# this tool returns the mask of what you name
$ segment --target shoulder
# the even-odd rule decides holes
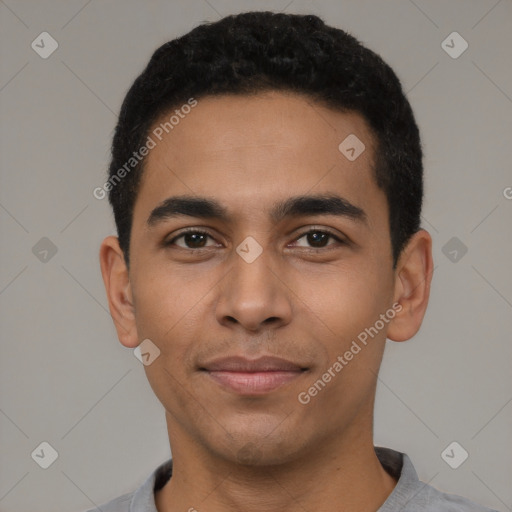
[[[154,502],[154,492],[162,488],[172,475],[172,459],[169,459],[156,468],[147,478],[137,490],[127,493],[101,505],[96,505],[96,508],[89,509],[85,512],[157,512]]]
[[[404,512],[428,511],[437,512],[497,512],[493,510],[478,504],[464,497],[458,495],[442,492],[431,486],[422,482],[418,482],[417,487],[417,493],[411,501],[411,508],[405,507]]]
[[[388,448],[376,447],[376,453],[383,467],[397,480],[397,484],[388,498],[378,512],[497,512],[458,495],[445,493],[419,480],[415,469],[409,457],[405,454]]]
[[[118,497],[106,503],[91,509],[90,509],[85,512],[129,512],[131,503],[135,492],[131,492]]]

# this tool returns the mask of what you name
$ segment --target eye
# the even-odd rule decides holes
[[[325,230],[315,229],[311,229],[304,233],[298,238],[296,240],[298,241],[305,238],[306,243],[310,244],[309,248],[317,249],[321,249],[329,245],[334,245],[332,244],[327,244],[329,239],[333,239],[342,244],[347,243],[337,236],[330,232]],[[298,247],[309,247],[306,245],[300,245],[299,243]]]
[[[181,248],[186,249],[200,249],[210,247],[212,247],[212,245],[209,246],[205,244],[208,238],[213,239],[213,237],[206,231],[194,229],[190,229],[185,231],[180,234],[169,240],[164,242],[164,246],[170,246],[175,245]],[[185,245],[178,244],[176,241],[182,239]]]
[[[217,243],[207,244],[208,239],[215,240],[209,232],[199,229],[191,228],[184,231],[167,241],[163,241],[165,246],[176,246],[185,250],[204,249],[219,246]],[[321,249],[336,244],[332,244],[327,243],[331,238],[340,244],[347,244],[344,240],[329,231],[315,228],[308,231],[299,236],[295,241],[295,247],[302,247],[312,249]],[[303,238],[308,245],[297,244]],[[181,243],[176,242],[181,239]]]

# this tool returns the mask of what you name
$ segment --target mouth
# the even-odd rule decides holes
[[[213,361],[199,368],[204,373],[215,382],[225,389],[241,395],[252,396],[269,393],[302,376],[308,368],[284,359],[272,357],[262,357],[252,360],[241,357],[229,357]]]

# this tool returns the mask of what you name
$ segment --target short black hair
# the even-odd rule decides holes
[[[201,24],[183,36],[165,43],[155,51],[145,69],[135,80],[123,101],[112,144],[112,154],[109,170],[109,200],[113,208],[120,246],[129,266],[129,248],[134,206],[141,181],[145,159],[134,162],[133,169],[126,172],[126,164],[145,143],[151,128],[163,114],[195,98],[227,94],[248,95],[274,90],[298,93],[337,111],[359,113],[365,119],[375,139],[374,179],[387,197],[393,264],[394,269],[400,253],[412,235],[419,230],[423,193],[422,152],[419,131],[411,108],[397,76],[381,57],[361,44],[355,37],[340,29],[328,26],[318,16],[277,13],[261,11],[227,16],[216,22]],[[123,180],[118,178],[124,164]]]

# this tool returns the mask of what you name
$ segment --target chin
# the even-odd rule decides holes
[[[262,467],[269,466],[275,466],[288,463],[298,459],[303,451],[305,443],[296,435],[289,433],[291,432],[270,434],[267,432],[257,435],[247,435],[247,431],[231,438],[225,438],[225,444],[219,449],[215,450],[217,455],[231,462],[244,466]]]

